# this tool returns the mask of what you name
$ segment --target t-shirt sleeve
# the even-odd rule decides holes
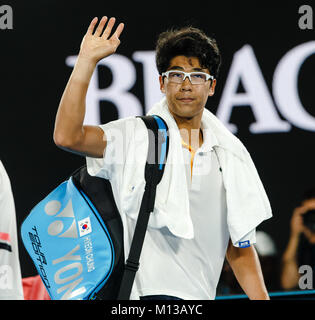
[[[238,243],[233,246],[235,246],[240,248],[244,248],[252,246],[251,245],[256,243],[256,228],[253,229],[238,241]]]
[[[101,128],[106,135],[107,143],[106,147],[104,151],[103,157],[101,158],[86,157],[86,161],[87,169],[88,173],[92,176],[95,176],[107,179],[110,179],[111,174],[110,176],[111,171],[109,165],[105,164],[110,162],[109,161],[112,156],[113,152],[113,147],[112,143],[108,140],[110,135],[105,131],[110,130],[107,125],[102,125],[98,126]]]
[[[136,117],[129,117],[122,119],[116,120],[99,126],[105,133],[107,142],[103,157],[101,158],[86,157],[87,170],[90,175],[99,177],[110,180],[124,164],[126,155],[126,148],[128,144],[130,137],[134,131],[134,129],[136,122]]]

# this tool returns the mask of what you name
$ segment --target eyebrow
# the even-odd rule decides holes
[[[173,70],[175,69],[180,70],[184,70],[184,68],[180,66],[172,66],[167,70]],[[191,70],[195,71],[203,71],[203,69],[201,68],[196,67]]]

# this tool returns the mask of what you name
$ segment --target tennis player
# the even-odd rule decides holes
[[[271,217],[271,210],[259,177],[247,151],[240,141],[225,129],[218,119],[205,108],[207,99],[214,95],[221,58],[216,41],[197,28],[187,27],[163,32],[158,39],[156,49],[156,60],[161,91],[166,96],[152,108],[152,112],[161,115],[172,130],[168,160],[162,181],[158,187],[154,211],[151,216],[140,260],[140,267],[132,290],[131,299],[202,299],[214,299],[225,256],[239,283],[250,299],[269,300],[257,254],[254,247],[256,226],[262,221]],[[117,205],[124,225],[125,249],[127,255],[144,186],[144,162],[138,159],[146,159],[147,141],[146,129],[141,119],[134,117],[116,120],[100,126],[83,125],[86,109],[86,95],[91,77],[99,61],[115,53],[119,45],[124,24],[120,22],[114,31],[115,19],[104,17],[98,22],[98,17],[92,20],[82,42],[77,60],[61,99],[55,121],[54,140],[57,146],[67,151],[86,157],[88,173],[110,180]],[[177,156],[183,160],[183,165],[171,163]],[[117,132],[122,132],[123,141],[114,137]],[[119,162],[117,155],[123,147],[122,157]]]

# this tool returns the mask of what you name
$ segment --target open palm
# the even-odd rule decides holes
[[[82,41],[80,48],[80,56],[91,60],[96,63],[100,60],[114,53],[119,45],[120,43],[119,37],[123,30],[125,24],[120,23],[113,34],[110,36],[113,27],[115,23],[116,19],[112,17],[108,20],[108,19],[105,15],[100,21],[93,35],[93,31],[98,20],[97,16],[92,20],[86,33]],[[106,26],[107,19],[108,22]]]

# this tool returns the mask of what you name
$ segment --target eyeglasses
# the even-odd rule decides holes
[[[188,77],[192,85],[193,84],[203,84],[210,79],[213,80],[214,78],[213,76],[203,72],[187,72],[176,70],[169,70],[169,71],[162,73],[163,78],[165,75],[170,82],[180,84]]]

